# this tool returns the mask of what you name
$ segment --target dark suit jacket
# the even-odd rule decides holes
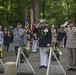
[[[51,44],[51,37],[52,39],[51,29],[45,26],[40,28],[39,28],[38,32],[39,42],[39,47],[47,47],[47,44]]]

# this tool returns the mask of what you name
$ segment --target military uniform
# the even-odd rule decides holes
[[[48,61],[46,51],[47,51],[49,46],[50,46],[51,42],[51,32],[50,28],[49,28],[45,25],[43,26],[41,26],[38,30],[39,43],[40,53],[40,67],[38,68],[47,68],[47,63]],[[43,18],[40,22],[42,23],[46,21],[44,20]]]
[[[33,35],[32,39],[33,37],[33,43],[32,48],[32,52],[38,52],[36,51],[37,47],[38,37],[38,30],[35,26],[34,28]]]
[[[76,68],[76,27],[73,27],[71,31],[70,27],[69,30],[67,32],[67,39],[66,46],[68,50],[69,60],[69,64],[72,68]]]
[[[16,56],[17,54],[17,48],[26,44],[26,39],[25,30],[21,28],[20,29],[16,28],[13,30],[13,40],[15,48]]]
[[[28,30],[26,34],[26,38],[27,42],[26,46],[27,50],[30,50],[30,41],[32,37],[32,36],[29,29]]]
[[[66,46],[68,50],[69,62],[70,69],[69,67],[68,71],[72,70],[75,71],[76,71],[76,27],[74,25],[75,22],[71,20],[70,20],[69,24],[70,22],[69,27],[68,29],[67,27],[67,39]]]

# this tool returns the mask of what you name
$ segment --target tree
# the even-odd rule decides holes
[[[34,1],[35,5],[35,9],[34,7],[35,13],[35,23],[38,24],[39,20],[39,0],[34,0],[35,2]]]
[[[20,20],[24,25],[25,19],[25,13],[27,12],[29,16],[28,15],[28,20],[30,23],[30,14],[31,4],[32,2],[32,6],[34,15],[33,14],[34,18],[33,19],[36,24],[38,23],[40,18],[44,18],[46,19],[48,24],[51,26],[53,24],[59,25],[58,26],[62,24],[67,20],[70,18],[75,18],[75,22],[76,20],[76,9],[75,11],[76,5],[76,0],[3,0],[5,1],[1,0],[0,1],[0,25],[4,26],[8,26],[9,28],[9,26],[14,24],[15,23],[19,22]]]

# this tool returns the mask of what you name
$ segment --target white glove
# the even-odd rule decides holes
[[[50,47],[50,44],[47,44],[48,47]]]

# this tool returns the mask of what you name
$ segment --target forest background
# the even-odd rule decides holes
[[[74,18],[76,23],[76,0],[0,0],[0,25],[3,26],[10,27],[8,26],[14,25],[18,22],[22,22],[23,25],[25,25],[25,22],[26,18],[25,20],[26,16],[26,12],[27,14],[27,20],[29,24],[31,24],[31,20],[32,18],[33,24],[37,24],[39,23],[39,19],[43,18],[47,20],[46,22],[50,27],[53,23],[54,24],[57,26],[61,26],[59,25],[66,23],[64,22],[69,20],[69,18]],[[33,14],[33,16],[34,17],[30,18],[31,14],[31,9]]]

